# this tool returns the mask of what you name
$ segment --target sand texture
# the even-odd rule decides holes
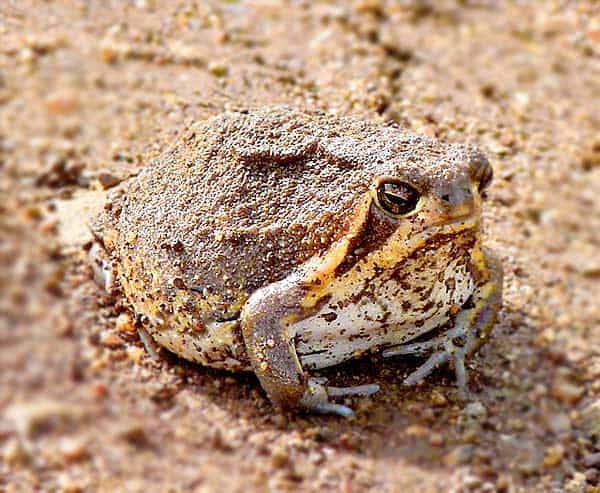
[[[306,1],[200,2],[137,0],[117,2],[59,1],[0,1],[0,491],[123,492],[311,492],[599,492],[600,475],[600,3],[593,1],[394,1],[310,2]],[[162,350],[156,360],[147,354],[128,316],[105,297],[93,282],[83,247],[91,240],[85,221],[104,206],[107,191],[154,160],[187,124],[232,109],[283,103],[350,113],[377,121],[394,120],[412,131],[452,142],[474,142],[486,152],[496,172],[484,210],[486,244],[500,256],[505,269],[505,305],[490,342],[469,362],[471,399],[464,403],[458,397],[451,368],[440,369],[418,388],[406,389],[400,383],[419,361],[370,357],[321,372],[336,384],[380,383],[379,394],[347,401],[358,411],[355,418],[285,414],[274,409],[252,374],[230,374],[190,364]]]

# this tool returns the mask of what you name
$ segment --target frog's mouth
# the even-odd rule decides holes
[[[439,223],[432,226],[419,233],[412,236],[408,242],[402,242],[402,250],[410,252],[416,251],[437,237],[442,236],[449,236],[458,234],[462,232],[475,231],[479,229],[481,221],[479,216],[475,215],[466,215]],[[395,249],[394,246],[400,242],[392,236],[388,244],[391,249]]]
[[[469,214],[438,223],[424,231],[423,234],[430,236],[441,234],[448,234],[457,233],[461,231],[472,229],[478,229],[481,221],[479,216],[470,214]]]
[[[449,194],[432,198],[430,206],[435,215],[437,215],[437,220],[432,221],[432,229],[439,227],[443,228],[450,232],[458,232],[464,229],[477,228],[480,221],[482,199],[477,183],[470,183],[470,190],[466,189],[461,189],[461,193],[457,194]]]

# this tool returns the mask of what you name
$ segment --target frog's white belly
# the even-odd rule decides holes
[[[463,255],[449,261],[445,251],[439,252],[432,257],[416,260],[406,260],[402,267],[402,278],[383,275],[365,281],[355,293],[358,300],[348,302],[348,293],[334,294],[317,313],[296,323],[291,327],[296,335],[296,350],[304,368],[313,369],[328,367],[352,358],[369,349],[400,344],[415,338],[446,323],[449,319],[450,307],[463,305],[473,293],[475,285],[468,268],[468,259]],[[428,268],[422,268],[425,260]]]

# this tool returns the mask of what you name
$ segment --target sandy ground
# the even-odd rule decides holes
[[[330,2],[137,2],[29,1],[0,3],[0,491],[344,491],[481,491],[600,492],[600,3],[594,1]],[[232,375],[188,364],[163,351],[157,362],[147,356],[136,334],[91,281],[83,247],[89,238],[84,222],[103,203],[106,189],[135,173],[166,148],[184,124],[230,109],[281,102],[333,109],[378,120],[395,120],[417,132],[447,140],[476,142],[488,153],[497,173],[485,209],[486,243],[500,255],[506,270],[504,311],[492,339],[471,362],[471,401],[459,401],[450,370],[441,370],[415,390],[398,384],[417,361],[365,359],[324,372],[336,383],[379,382],[383,389],[372,398],[351,400],[358,413],[355,419],[285,414],[273,410],[253,375]]]

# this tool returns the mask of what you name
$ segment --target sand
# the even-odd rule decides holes
[[[398,1],[314,2],[161,2],[139,0],[128,2],[3,2],[0,6],[0,491],[129,492],[170,491],[331,491],[354,492],[538,491],[599,492],[600,471],[600,4],[593,2]],[[415,360],[367,358],[322,372],[334,383],[380,383],[379,394],[347,401],[358,411],[355,419],[282,413],[271,407],[254,375],[234,375],[189,364],[161,350],[157,361],[148,356],[128,318],[94,285],[86,260],[87,218],[102,206],[108,189],[140,170],[165,149],[185,125],[229,109],[280,103],[307,105],[382,121],[395,120],[413,131],[446,140],[477,143],[488,154],[496,172],[485,206],[486,244],[500,255],[505,269],[505,304],[491,341],[470,362],[470,400],[459,400],[451,369],[440,369],[418,388],[406,389],[399,383],[419,362]]]

